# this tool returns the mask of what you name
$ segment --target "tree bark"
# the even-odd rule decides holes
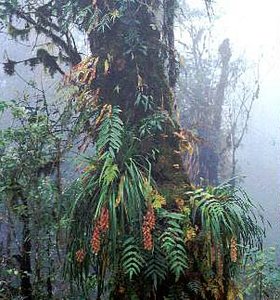
[[[22,245],[20,263],[21,288],[21,294],[24,300],[31,300],[33,299],[32,292],[32,286],[30,277],[32,272],[31,265],[31,255],[32,245],[30,235],[30,225],[28,205],[28,201],[23,196],[22,201],[25,208],[24,211],[21,216],[23,224],[22,237]]]

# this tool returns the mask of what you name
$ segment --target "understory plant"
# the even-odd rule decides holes
[[[275,300],[280,298],[280,270],[278,261],[277,256],[277,251],[275,247],[270,247],[263,250],[252,249],[245,254],[244,259],[244,269],[241,271],[239,283],[245,299],[249,299],[264,300],[264,299]]]
[[[64,209],[63,200],[61,196],[62,189],[61,174],[61,159],[62,151],[60,147],[62,143],[62,137],[58,120],[52,120],[50,111],[42,98],[38,97],[35,106],[33,100],[26,94],[22,101],[0,102],[1,124],[3,120],[9,120],[0,131],[0,194],[1,216],[3,223],[1,227],[1,235],[3,239],[1,243],[1,289],[4,299],[17,299],[21,297],[25,299],[47,299],[52,296],[54,280],[63,280],[53,265],[56,265],[57,270],[63,266],[60,254],[61,247],[57,244],[60,225],[60,218]],[[63,244],[63,238],[58,243]]]

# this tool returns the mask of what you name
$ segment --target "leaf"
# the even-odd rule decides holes
[[[124,273],[128,275],[130,280],[132,280],[133,276],[135,276],[139,274],[144,264],[144,260],[141,255],[140,251],[136,243],[136,240],[132,237],[126,239],[123,245],[122,255],[121,258],[121,262]]]
[[[160,238],[161,242],[161,247],[164,251],[167,257],[168,265],[171,271],[175,276],[177,281],[185,271],[188,267],[188,259],[184,241],[184,233],[180,226],[181,225],[172,219],[167,222],[168,226],[163,233]]]
[[[110,67],[108,59],[105,59],[104,64],[104,75],[108,75],[109,69]]]

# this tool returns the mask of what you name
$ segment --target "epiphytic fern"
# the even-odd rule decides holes
[[[120,117],[121,111],[119,107],[113,107],[109,105],[106,113],[103,119],[99,128],[98,138],[97,139],[96,146],[98,154],[101,155],[101,158],[106,158],[109,156],[114,159],[116,154],[118,153],[122,145],[123,123]]]
[[[166,277],[168,268],[166,264],[166,259],[159,246],[157,243],[155,243],[153,252],[148,253],[145,258],[146,262],[145,270],[144,273],[146,278],[152,281],[155,288],[156,289],[158,284],[163,281]]]
[[[188,192],[193,208],[193,223],[199,222],[202,230],[210,234],[212,242],[220,247],[221,243],[230,244],[231,238],[236,238],[238,243],[242,243],[243,245],[252,247],[256,245],[260,245],[264,234],[263,229],[258,224],[254,205],[242,189],[233,188],[228,185],[222,185],[215,188],[200,189],[192,192]]]
[[[133,237],[129,237],[131,238],[126,239],[124,243],[123,248],[121,260],[122,267],[124,271],[125,274],[128,275],[130,280],[134,277],[132,276],[139,274],[143,266],[145,261],[141,255],[139,248],[136,241]]]
[[[171,271],[175,276],[177,281],[179,279],[180,275],[182,275],[188,267],[188,259],[186,250],[184,242],[184,233],[179,223],[174,220],[169,220],[167,224],[169,224],[167,228],[160,238],[162,243],[161,246],[165,253],[167,257],[168,264]]]

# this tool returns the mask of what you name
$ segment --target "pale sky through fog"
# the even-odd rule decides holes
[[[224,15],[218,23],[217,27],[223,35],[230,37],[235,47],[241,51],[244,51],[246,56],[250,59],[256,60],[261,59],[261,67],[262,77],[267,76],[269,80],[280,80],[280,4],[280,0],[269,0],[265,1],[259,0],[217,0],[216,3],[224,13]]]
[[[278,0],[216,0],[212,3],[214,14],[220,16],[216,24],[213,34],[222,39],[228,37],[233,44],[234,52],[238,54],[245,54],[247,58],[255,61],[262,60],[261,67],[264,75],[271,77],[271,79],[280,80],[280,51],[280,1]],[[205,9],[205,5],[203,0],[186,0],[190,7],[195,7]]]

